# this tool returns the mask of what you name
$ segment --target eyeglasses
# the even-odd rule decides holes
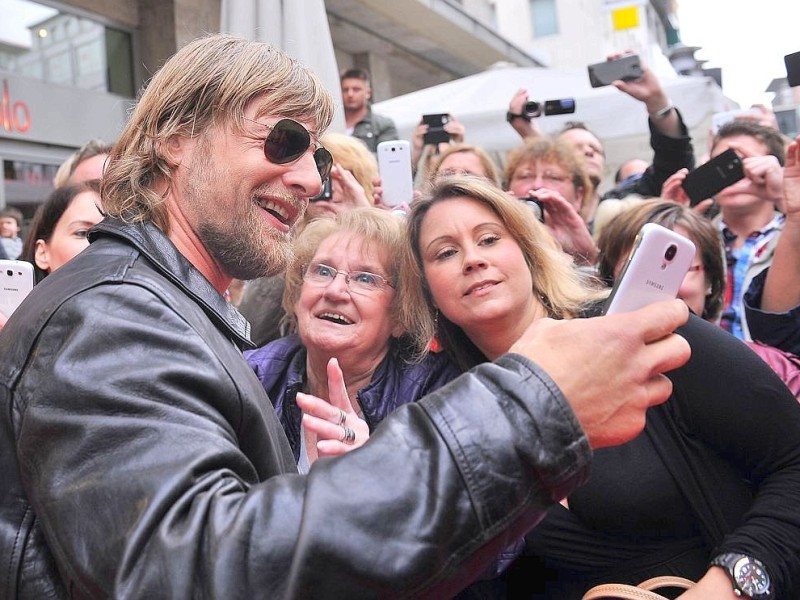
[[[556,184],[565,182],[569,179],[569,175],[563,175],[550,171],[546,171],[541,174],[541,180],[545,183]],[[535,173],[527,171],[523,171],[520,175],[513,177],[516,179],[531,179],[535,180],[539,175]]]
[[[243,119],[270,129],[269,133],[264,142],[264,154],[269,161],[275,164],[286,164],[298,160],[312,144],[311,135],[303,125],[291,119],[285,118],[272,125],[255,121],[246,117],[242,117]],[[313,154],[317,169],[323,182],[329,177],[333,164],[333,158],[329,151],[318,143],[313,143],[316,147]]]
[[[336,269],[322,263],[312,263],[304,270],[304,280],[314,285],[321,287],[326,287],[332,283],[338,274],[344,275],[346,283],[350,291],[360,294],[365,295],[377,293],[386,287],[396,287],[384,277],[377,274],[365,271],[352,271],[348,272]]]

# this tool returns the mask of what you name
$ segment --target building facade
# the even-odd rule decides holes
[[[224,11],[252,11],[259,7],[268,21],[283,3],[275,0],[6,0],[0,7],[0,153],[4,176],[0,188],[0,205],[19,206],[28,217],[50,190],[56,168],[71,152],[93,137],[112,142],[120,131],[136,92],[164,60],[187,42],[207,32],[219,31]],[[292,0],[296,6],[324,5],[329,32],[305,31],[308,44],[318,35],[330,35],[338,70],[359,66],[372,72],[374,100],[379,101],[484,71],[500,62],[524,67],[579,68],[603,60],[607,54],[625,49],[639,53],[658,73],[671,68],[671,58],[677,72],[703,73],[690,50],[681,46],[675,26],[676,0],[323,0]]]
[[[264,11],[272,9],[268,0],[5,0],[0,17],[0,152],[4,175],[0,191],[0,205],[18,206],[28,218],[52,189],[52,179],[59,164],[74,150],[93,137],[112,142],[121,129],[136,92],[167,57],[189,41],[207,32],[219,31],[223,6],[227,2],[229,10],[247,10],[252,3],[263,3]],[[495,32],[494,4],[488,0],[397,0],[328,0],[324,3],[339,69],[360,66],[373,72],[375,98],[384,98],[481,71],[499,60],[528,65],[540,64],[535,58]]]

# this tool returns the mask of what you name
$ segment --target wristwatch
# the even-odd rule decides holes
[[[754,600],[770,600],[773,596],[770,578],[763,563],[759,560],[743,554],[735,553],[725,553],[717,556],[711,561],[710,565],[721,567],[727,571],[731,579],[736,595]]]

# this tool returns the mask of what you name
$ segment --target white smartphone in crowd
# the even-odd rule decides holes
[[[34,284],[34,275],[33,266],[25,261],[1,259],[0,264],[0,311],[8,319],[32,289]]]
[[[627,261],[616,281],[604,309],[604,314],[613,314],[633,311],[657,301],[676,298],[682,282],[695,258],[695,245],[691,240],[660,225],[648,222],[642,228],[637,236]]]
[[[411,149],[410,142],[403,140],[393,140],[379,143],[377,147],[378,164],[383,194],[383,203],[389,206],[395,206],[402,203],[412,204],[413,196],[413,178],[411,160]]]

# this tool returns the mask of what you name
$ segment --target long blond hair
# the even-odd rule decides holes
[[[462,368],[468,368],[486,359],[461,329],[442,315],[438,315],[428,283],[425,279],[422,258],[419,248],[422,224],[431,207],[444,200],[461,197],[471,198],[485,205],[496,214],[520,247],[530,270],[533,285],[530,293],[537,294],[550,317],[560,319],[574,317],[607,295],[596,279],[576,269],[567,255],[563,253],[549,231],[534,218],[527,207],[483,178],[468,176],[443,178],[433,183],[424,196],[413,204],[407,220],[405,250],[401,270],[401,286],[404,292],[402,322],[407,330],[417,337],[417,346],[426,346],[435,336],[442,346]]]

